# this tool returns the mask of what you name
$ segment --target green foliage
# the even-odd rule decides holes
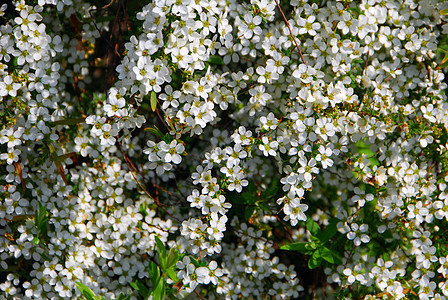
[[[291,251],[297,251],[309,257],[308,262],[308,266],[311,270],[321,265],[322,261],[325,261],[331,264],[342,264],[342,258],[329,243],[330,239],[334,237],[337,232],[337,224],[339,220],[335,218],[331,219],[327,227],[322,231],[320,227],[314,220],[308,218],[306,222],[306,227],[311,234],[310,238],[311,242],[298,242],[285,245],[281,247],[281,249]]]
[[[215,55],[211,55],[208,61],[211,65],[224,65],[224,63],[222,57]]]
[[[156,91],[151,91],[150,102],[152,111],[154,112],[156,110],[157,106],[157,96],[155,92]]]
[[[33,238],[33,244],[36,245],[44,242],[48,240],[48,229],[49,225],[48,222],[48,218],[49,214],[46,208],[42,203],[38,202],[37,205],[33,222],[30,218],[30,220],[36,229],[37,230],[37,234],[38,235]]]
[[[159,265],[152,261],[149,262],[148,275],[149,275],[151,288],[148,288],[149,285],[143,280],[134,281],[131,285],[143,299],[156,299],[160,300],[165,299],[166,296],[172,297],[174,290],[168,282],[168,278],[173,282],[178,282],[179,280],[176,273],[176,265],[180,257],[177,249],[171,248],[168,253],[162,241],[156,236],[155,238],[157,250],[157,256],[159,261]]]
[[[98,296],[88,287],[80,282],[75,282],[76,286],[83,296],[85,300],[105,300],[105,298],[100,296]]]

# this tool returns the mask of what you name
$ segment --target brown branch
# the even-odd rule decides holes
[[[171,217],[181,223],[181,221],[175,216],[168,211],[167,210],[164,206],[167,206],[159,202],[158,195],[158,189],[156,189],[156,191],[157,197],[153,197],[147,190],[140,182],[133,173],[139,173],[137,169],[134,164],[130,161],[130,159],[125,153],[122,146],[121,142],[117,142],[119,143],[121,152],[129,169],[131,174],[136,182],[146,195],[155,202],[158,207],[164,209],[165,212]],[[137,170],[135,171],[131,170],[133,169]]]
[[[200,295],[198,291],[195,289],[194,291],[199,298],[200,299],[204,299],[204,297]]]
[[[96,10],[98,9],[91,9],[88,11],[94,25],[94,26],[96,29],[100,34],[100,35],[106,42],[111,48],[115,50],[115,54],[121,59],[122,59],[122,56],[116,51],[114,46],[111,44],[109,40],[104,37],[103,38],[102,32],[99,28],[94,19],[93,14],[92,16],[92,11]]]
[[[287,26],[290,32],[290,34],[294,41],[297,49],[298,49],[299,53],[300,56],[304,64],[308,67],[308,66],[305,61],[301,51],[299,47],[298,43],[292,32],[290,25],[282,10],[278,1],[279,0],[275,0],[281,14],[286,23]]]

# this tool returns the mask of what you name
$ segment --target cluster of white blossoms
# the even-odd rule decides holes
[[[92,5],[88,0],[18,0],[0,7],[0,299],[79,299],[83,293],[76,285],[81,284],[107,299],[140,299],[146,291],[181,299],[191,293],[197,297],[235,299],[279,299],[325,297],[381,299],[448,299],[448,250],[446,246],[448,218],[448,105],[445,78],[448,43],[448,1],[426,0],[297,1],[257,0],[156,0],[130,6],[123,1]],[[171,250],[167,258],[162,256],[160,241]]]

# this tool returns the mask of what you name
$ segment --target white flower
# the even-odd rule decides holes
[[[306,20],[301,18],[298,18],[297,23],[298,27],[303,27],[299,29],[299,34],[303,35],[307,33],[311,35],[311,36],[315,36],[317,34],[317,30],[321,29],[321,24],[317,22],[315,22],[316,20],[316,16],[314,15],[310,15]]]
[[[244,16],[244,21],[246,22],[241,23],[241,24],[238,29],[243,35],[245,39],[251,39],[255,33],[255,35],[260,35],[262,31],[260,26],[262,19],[260,16],[255,16],[254,18],[251,14],[247,13]]]
[[[123,115],[122,111],[121,113],[121,108],[125,107],[126,102],[124,98],[122,97],[118,98],[114,96],[111,95],[108,99],[108,104],[107,102],[104,106],[104,110],[107,114],[108,117],[118,116],[119,117]]]
[[[260,124],[263,129],[268,130],[273,130],[277,127],[278,121],[275,117],[273,113],[269,113],[267,117],[263,116],[259,119],[261,124]]]
[[[217,285],[218,283],[218,277],[222,276],[222,271],[218,269],[217,271],[217,265],[216,261],[211,261],[208,267],[200,267],[196,269],[197,279],[198,283],[205,284],[209,284],[211,281],[213,285]]]
[[[316,166],[316,160],[313,158],[308,161],[304,158],[300,158],[299,161],[299,162],[301,166],[298,170],[299,175],[300,174],[303,174],[305,180],[310,182],[311,180],[312,182],[313,175],[311,174],[318,174],[319,172],[318,168],[314,166]]]
[[[182,155],[185,149],[185,148],[183,144],[178,142],[177,140],[173,140],[169,145],[165,144],[161,146],[161,150],[165,151],[166,153],[167,154],[163,155],[164,162],[168,163],[172,162],[176,164],[180,164],[182,160],[181,153]]]
[[[17,95],[17,91],[21,88],[21,84],[13,81],[12,77],[8,75],[3,78],[2,77],[2,81],[0,81],[0,96],[4,96],[8,95],[12,97],[16,97]]]
[[[221,240],[224,236],[223,232],[227,229],[226,228],[227,216],[223,215],[218,220],[218,214],[216,213],[211,213],[211,217],[210,226],[207,230],[207,231],[211,238],[217,240]]]
[[[264,136],[263,138],[262,136],[262,143],[264,144],[259,145],[259,148],[263,153],[266,156],[272,155],[270,156],[276,156],[277,154],[276,149],[277,151],[278,146],[278,142],[276,140],[270,141],[269,141],[268,137]]]
[[[313,80],[313,74],[314,76],[317,72],[313,67],[305,65],[306,64],[300,64],[297,69],[293,72],[292,76],[296,78],[301,80],[302,82],[306,84],[312,82]]]
[[[7,164],[9,164],[10,165],[19,160],[19,155],[21,154],[21,150],[17,149],[10,149],[12,148],[8,149],[8,153],[4,153],[0,154],[0,159],[2,160],[6,160]]]

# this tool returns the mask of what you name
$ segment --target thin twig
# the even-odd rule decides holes
[[[168,132],[171,132],[172,131],[170,127],[166,123],[162,117],[160,113],[158,108],[155,109],[157,110],[155,110],[159,118],[165,127],[167,128]]]
[[[345,269],[349,261],[350,260],[355,247],[354,243],[350,252],[344,265],[344,269]],[[341,284],[340,282],[339,290],[341,290],[342,289],[343,281],[341,278]]]
[[[129,158],[125,153],[123,148],[121,142],[119,142],[121,152],[129,169],[131,174],[136,182],[146,195],[155,202],[158,207],[164,209],[165,213],[166,213],[171,217],[175,219],[180,223],[182,222],[179,219],[164,208],[165,205],[161,203],[160,202],[158,198],[159,197],[153,197],[147,190],[140,182],[136,177],[133,172],[139,173],[138,170],[136,171],[131,170],[137,168],[132,163],[133,169],[131,166],[130,160]],[[156,193],[158,193],[158,189],[156,189]]]
[[[102,10],[107,8],[112,5],[115,1],[116,0],[111,0],[110,3],[109,3],[105,5],[101,8]]]
[[[308,66],[305,61],[301,51],[299,47],[298,43],[292,32],[290,25],[283,12],[278,1],[279,0],[275,0],[281,14],[286,23],[287,26],[290,32],[290,34],[294,41],[297,49],[298,49],[299,53],[300,56],[304,64],[308,67]]]
[[[96,23],[92,14],[92,10],[93,11],[98,9],[89,9],[89,11],[88,11],[94,25],[94,26],[96,29],[100,34],[100,35],[113,50],[114,48],[114,53],[121,59],[123,58],[119,52],[115,48],[108,39],[103,36],[102,31],[101,31]]]
[[[200,299],[204,299],[204,297],[203,296],[199,294],[199,292],[195,289],[194,291],[199,298]]]
[[[283,227],[288,233],[291,237],[293,237],[293,233],[291,229],[287,227],[287,226],[283,221],[278,215],[278,212],[275,216],[275,217]],[[283,210],[283,207],[282,208]]]

